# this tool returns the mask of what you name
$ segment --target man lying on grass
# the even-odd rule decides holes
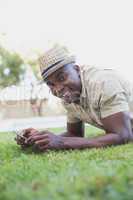
[[[126,81],[113,70],[109,69],[99,69],[94,66],[85,65],[81,66],[77,65],[75,61],[75,57],[71,55],[65,47],[56,46],[48,51],[42,56],[39,59],[40,67],[43,80],[49,87],[52,93],[56,96],[62,99],[62,102],[67,111],[67,131],[59,135],[46,131],[40,132],[34,129],[26,129],[24,135],[26,140],[17,139],[17,143],[25,147],[32,145],[41,151],[45,151],[48,149],[62,150],[60,149],[74,149],[97,148],[123,144],[133,140],[133,135],[132,131],[133,123],[133,119],[131,113],[133,109],[133,89],[129,82]],[[89,139],[84,137],[84,123],[87,123],[105,130],[105,135],[96,137]]]

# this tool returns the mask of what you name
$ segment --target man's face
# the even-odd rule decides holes
[[[79,71],[79,66],[73,64],[69,64],[64,66],[49,76],[48,77],[45,82],[50,87],[52,94],[64,100],[65,102],[70,103],[79,103],[80,99],[81,89],[81,81]]]

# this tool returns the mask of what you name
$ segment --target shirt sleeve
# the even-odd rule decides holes
[[[71,105],[72,104],[68,104],[63,101],[62,100],[62,104],[65,109],[66,109],[67,121],[69,123],[77,123],[81,121],[78,117],[75,116],[75,112]]]
[[[124,111],[129,111],[129,107],[128,102],[126,95],[126,94],[119,81],[115,79],[116,80],[112,80],[106,81],[103,85],[103,89],[102,94],[100,100],[100,112],[101,118],[104,118],[116,113]]]

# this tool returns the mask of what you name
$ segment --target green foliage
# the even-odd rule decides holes
[[[131,144],[123,145],[115,147],[100,149],[88,149],[80,151],[76,150],[64,151],[57,152],[53,151],[49,151],[48,153],[38,154],[31,153],[30,151],[21,151],[14,141],[14,135],[10,133],[0,134],[0,200],[19,200],[17,199],[26,200],[53,200],[89,200],[101,200],[107,199],[110,200],[129,200],[133,199],[133,149],[133,145]],[[95,130],[94,128],[87,128],[87,135],[91,132],[99,134],[99,130]],[[55,129],[56,132],[60,132],[62,129]]]
[[[24,72],[24,70],[22,66],[23,62],[23,61],[20,56],[16,53],[12,53],[8,51],[2,47],[0,47],[0,87],[5,87],[9,85],[16,84],[20,81],[21,76]]]
[[[41,74],[39,66],[38,61],[37,59],[30,59],[26,62],[32,67],[33,72],[35,76],[38,80],[41,80]]]

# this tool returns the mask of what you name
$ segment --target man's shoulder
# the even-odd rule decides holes
[[[109,81],[118,80],[122,83],[123,82],[125,83],[126,82],[130,84],[132,84],[129,81],[124,78],[120,72],[110,67],[101,66],[95,65],[83,65],[79,68],[81,68],[81,72],[82,74],[83,80],[88,87],[88,84],[101,84],[99,83],[103,84],[103,82],[107,83]]]
[[[83,86],[87,89],[85,90],[92,91],[96,91],[98,88],[98,90],[102,87],[104,83],[108,82],[108,80],[113,78],[113,77],[112,73],[116,73],[111,69],[98,67],[93,65],[83,65],[85,66],[81,66],[81,70],[82,80]]]
[[[110,68],[101,67],[95,66],[87,66],[85,65],[81,68],[83,69],[82,73],[83,77],[82,79],[83,81],[83,85],[85,89],[86,93],[86,95],[90,101],[90,102],[92,101],[93,103],[98,101],[101,96],[102,95],[111,96],[118,93],[123,92],[126,94],[127,94],[130,92],[132,92],[132,86],[127,79],[126,81],[125,79],[117,70]]]
[[[115,71],[111,68],[107,68],[95,65],[82,65],[81,67],[80,65],[80,70],[83,76],[83,80],[86,81],[100,81],[100,83],[103,79],[103,77],[105,81],[106,77],[110,76],[111,73],[115,73]]]

